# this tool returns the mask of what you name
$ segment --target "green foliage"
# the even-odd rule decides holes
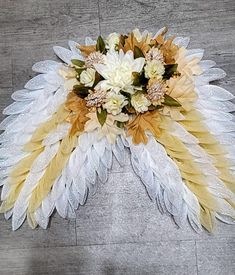
[[[140,57],[144,57],[144,55],[142,51],[139,47],[135,46],[134,47],[134,57],[135,59]]]
[[[75,68],[76,74],[77,72],[77,77],[79,77],[82,72],[83,71],[87,68]]]
[[[73,92],[77,94],[79,97],[84,98],[89,94],[89,87],[85,87],[84,85],[74,85],[73,88]]]
[[[163,76],[163,79],[170,79],[172,76],[177,70],[178,64],[168,64],[164,66],[165,68],[165,72]]]
[[[101,108],[99,113],[98,109],[97,112],[97,116],[98,120],[101,125],[102,126],[103,126],[106,120],[107,116],[107,111],[105,109]]]
[[[77,59],[72,59],[71,61],[73,65],[74,65],[78,67],[83,67],[85,64],[85,62]]]
[[[163,104],[169,106],[180,107],[181,105],[180,103],[170,96],[166,94],[164,96],[164,100]]]
[[[96,51],[100,51],[101,53],[105,53],[106,51],[105,47],[105,43],[102,37],[100,35],[97,40],[96,49]]]
[[[148,81],[148,80],[149,79],[145,78],[144,73],[133,72],[132,74],[133,78],[133,85],[135,86],[139,86],[146,85]]]
[[[123,128],[124,128],[125,123],[123,122],[117,121],[117,127],[122,129]]]

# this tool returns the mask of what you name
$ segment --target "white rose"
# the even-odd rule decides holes
[[[145,77],[148,78],[161,78],[165,71],[165,68],[162,62],[158,60],[151,60],[153,61],[148,61],[145,67],[144,66],[145,73]]]
[[[85,70],[80,74],[80,82],[86,86],[88,87],[92,87],[94,83],[95,79],[95,72],[97,71],[93,70],[95,69],[89,68]]]
[[[151,104],[151,103],[146,97],[143,93],[138,92],[134,94],[131,98],[131,104],[137,112],[143,113],[144,112],[148,111],[148,106],[152,105]]]
[[[120,113],[122,109],[128,102],[124,96],[123,95],[112,92],[107,93],[106,102],[103,106],[107,111],[109,113],[116,115]]]
[[[109,49],[113,49],[115,50],[117,45],[119,44],[119,39],[120,35],[117,33],[116,32],[109,34],[109,35],[106,40],[107,44],[107,48]]]

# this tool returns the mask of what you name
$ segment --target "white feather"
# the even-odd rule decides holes
[[[40,74],[34,77],[26,83],[24,87],[25,87],[25,89],[31,90],[35,90],[44,88],[45,84],[45,81],[44,74]]]
[[[180,47],[188,48],[187,47],[190,41],[190,38],[188,37],[176,37],[173,41],[173,43],[179,46]]]
[[[190,224],[191,223],[197,224],[199,230],[200,227],[199,216],[199,204],[195,196],[186,187],[182,180],[179,170],[173,161],[169,158],[161,145],[155,141],[156,140],[149,134],[149,140],[146,145],[142,144],[136,145],[133,144],[130,138],[127,138],[129,149],[130,147],[132,165],[134,170],[143,182],[151,198],[157,201],[160,211],[167,212],[173,216],[178,224],[181,225],[185,222],[186,217],[189,217]]]
[[[79,45],[77,42],[73,41],[70,40],[68,43],[70,48],[73,53],[79,56],[79,60],[84,60],[84,58],[81,53],[82,52],[78,49],[78,45]]]
[[[38,62],[33,65],[32,70],[39,73],[47,73],[51,71],[53,71],[58,68],[58,65],[59,67],[61,63],[55,62],[57,61],[49,60],[46,60]]]
[[[49,217],[55,208],[62,217],[74,216],[74,210],[75,210],[86,201],[88,190],[92,193],[96,189],[97,175],[101,181],[107,181],[108,171],[107,166],[111,166],[112,159],[110,161],[110,155],[105,152],[110,151],[112,157],[112,149],[106,138],[98,139],[96,131],[90,133],[84,133],[78,138],[79,144],[75,150],[73,151],[65,168],[63,169],[62,176],[56,180],[51,191],[43,201],[42,206],[42,210],[44,217]],[[80,141],[82,141],[86,140],[86,148],[85,150]],[[104,156],[108,154],[108,158]]]
[[[79,54],[62,47],[58,46],[54,46],[53,49],[56,55],[62,60],[66,63],[69,64],[71,64],[71,60],[74,59],[80,59],[81,57],[81,55]]]
[[[202,49],[189,49],[191,50],[187,50],[187,54],[186,55],[188,60],[191,60],[193,58],[198,58],[200,60],[202,59],[204,52],[204,50]]]

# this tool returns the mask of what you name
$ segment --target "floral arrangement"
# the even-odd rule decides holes
[[[235,216],[234,205],[234,177],[235,159],[234,154],[235,126],[231,112],[235,110],[234,104],[230,102],[234,96],[224,89],[208,83],[226,76],[224,71],[215,67],[215,62],[203,59],[203,49],[187,49],[189,38],[175,37],[167,37],[167,29],[163,28],[154,35],[147,31],[141,32],[137,29],[127,34],[112,33],[106,37],[99,36],[97,40],[86,38],[84,46],[69,40],[70,50],[57,46],[53,49],[63,63],[49,60],[37,62],[32,69],[39,74],[25,84],[25,88],[13,93],[12,98],[16,101],[2,112],[8,116],[0,125],[0,129],[5,131],[0,136],[1,147],[0,174],[2,188],[0,212],[4,213],[6,219],[12,218],[13,231],[18,229],[27,217],[29,225],[34,228],[38,225],[47,229],[50,215],[56,210],[63,218],[76,216],[75,210],[85,203],[88,193],[92,192],[98,180],[105,182],[112,165],[113,155],[122,166],[124,149],[129,148],[133,170],[143,182],[150,198],[157,203],[160,211],[171,215],[176,223],[181,227],[187,219],[194,230],[199,231],[203,227],[212,232],[216,218],[227,223],[232,223]]]
[[[77,82],[73,87],[73,93],[72,98],[77,96],[81,99],[79,103],[88,109],[84,112],[89,119],[85,126],[85,130],[90,131],[100,127],[100,134],[106,136],[111,143],[115,142],[116,135],[121,134],[123,129],[127,129],[127,134],[132,136],[135,144],[142,142],[147,144],[147,137],[144,130],[150,130],[158,135],[160,134],[159,127],[160,119],[158,114],[164,112],[167,106],[176,107],[181,107],[180,102],[173,98],[170,94],[170,83],[182,74],[177,70],[176,55],[178,48],[173,42],[173,38],[164,41],[165,30],[154,38],[147,32],[141,34],[138,29],[127,35],[120,35],[117,33],[113,33],[108,36],[105,41],[100,35],[95,45],[89,46],[79,46],[83,57],[83,60],[75,59],[71,59],[71,65],[67,72],[61,72],[65,77],[76,76]],[[108,132],[105,126],[107,120],[109,127]]]

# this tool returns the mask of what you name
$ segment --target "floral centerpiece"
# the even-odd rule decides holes
[[[154,38],[148,33],[141,34],[137,29],[128,35],[120,35],[117,33],[113,33],[108,36],[105,42],[100,35],[95,46],[78,46],[83,56],[82,60],[72,58],[70,68],[66,68],[69,72],[61,72],[65,77],[76,76],[77,82],[73,87],[71,98],[80,98],[80,104],[84,106],[89,120],[85,125],[85,131],[92,131],[96,128],[99,128],[99,134],[106,136],[111,143],[115,142],[116,135],[120,134],[127,128],[127,135],[131,135],[135,144],[142,142],[147,144],[147,137],[144,130],[149,130],[159,135],[160,113],[167,112],[167,106],[174,107],[180,113],[181,102],[171,96],[171,88],[181,75],[180,70],[177,70],[178,64],[176,63],[178,48],[173,42],[173,38],[164,41],[164,31]],[[106,125],[108,122],[109,127],[108,132]],[[68,101],[68,109],[71,101]]]

